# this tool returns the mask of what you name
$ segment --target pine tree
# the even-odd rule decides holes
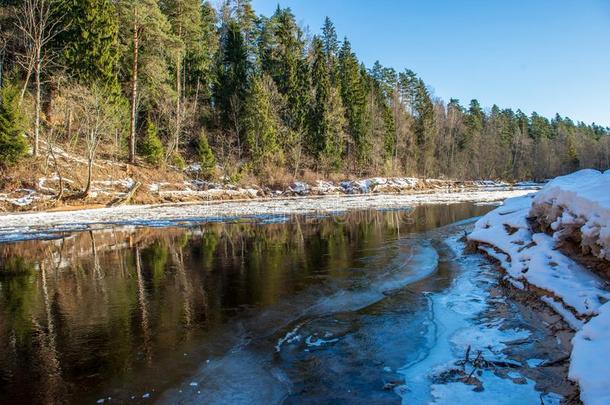
[[[198,159],[201,169],[201,173],[205,178],[209,178],[213,175],[216,164],[216,160],[213,151],[209,145],[207,137],[204,131],[201,131],[198,139],[197,148],[197,153]]]
[[[122,0],[118,1],[119,13],[122,19],[120,37],[126,53],[130,56],[123,59],[125,64],[124,69],[128,73],[130,85],[130,106],[129,159],[131,163],[135,162],[137,123],[139,111],[139,102],[143,94],[149,97],[149,103],[162,100],[172,96],[169,92],[169,70],[167,64],[168,60],[176,59],[176,53],[180,51],[180,43],[171,31],[171,27],[162,11],[158,0]]]
[[[0,91],[0,165],[5,167],[10,166],[18,162],[21,158],[25,156],[28,150],[28,145],[25,138],[26,122],[25,117],[19,105],[19,88],[10,84],[5,84]]]
[[[164,156],[164,151],[162,143],[158,135],[158,130],[156,125],[148,118],[146,124],[145,136],[140,141],[138,147],[138,152],[149,164],[157,166],[161,164]]]
[[[70,72],[82,84],[99,83],[113,96],[118,97],[120,93],[119,83],[117,78],[119,53],[118,34],[118,22],[115,4],[109,0],[71,0],[58,3],[61,11],[65,13],[67,30],[61,35],[61,40],[65,45],[63,53],[63,62]]]

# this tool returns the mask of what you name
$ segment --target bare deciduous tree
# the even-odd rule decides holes
[[[46,65],[52,60],[52,56],[47,46],[60,31],[57,26],[63,18],[53,16],[50,0],[23,0],[17,12],[16,28],[21,33],[24,44],[24,52],[18,59],[19,64],[25,69],[26,76],[19,100],[23,100],[32,75],[34,76],[35,90],[35,110],[33,152],[34,156],[38,156],[38,151],[41,117],[41,74]]]
[[[84,140],[85,150],[85,157],[87,161],[88,168],[86,185],[81,195],[82,199],[88,197],[91,189],[93,167],[99,145],[104,139],[113,137],[116,131],[120,126],[121,113],[116,105],[110,101],[102,89],[96,86],[89,87],[79,86],[75,86],[68,90],[67,99],[75,118],[76,129]]]

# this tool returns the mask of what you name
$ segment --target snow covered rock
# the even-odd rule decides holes
[[[310,188],[308,184],[303,182],[296,181],[290,186],[289,191],[295,194],[296,195],[301,195],[301,196],[309,194]]]

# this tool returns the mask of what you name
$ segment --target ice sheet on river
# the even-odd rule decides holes
[[[436,191],[432,193],[373,195],[307,197],[246,201],[233,201],[211,202],[207,204],[190,204],[131,206],[63,212],[46,212],[22,214],[9,214],[0,216],[0,242],[8,242],[20,240],[48,238],[51,233],[58,232],[79,231],[103,228],[114,225],[133,225],[158,227],[187,225],[199,222],[222,221],[243,218],[261,218],[269,220],[295,214],[303,214],[320,215],[341,212],[354,209],[372,209],[395,208],[431,203],[490,202],[501,201],[507,198],[526,194],[530,190],[524,189],[494,191],[484,190],[450,192]]]
[[[502,319],[491,319],[484,322],[476,318],[488,308],[489,292],[496,279],[492,268],[484,264],[479,257],[461,256],[463,245],[456,237],[447,241],[455,251],[463,271],[447,291],[437,294],[428,294],[430,313],[427,348],[413,361],[405,365],[398,371],[404,376],[405,384],[395,390],[402,396],[403,404],[420,404],[491,403],[496,404],[537,403],[550,404],[559,402],[559,397],[554,394],[542,394],[535,389],[535,383],[515,372],[503,378],[488,369],[473,366],[478,358],[488,361],[512,363],[503,352],[509,343],[529,338],[531,334],[526,330],[504,327]],[[465,357],[471,360],[464,364]]]

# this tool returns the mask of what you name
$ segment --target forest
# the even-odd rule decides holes
[[[348,38],[339,39],[330,17],[320,22],[321,29],[300,26],[290,9],[278,7],[272,16],[257,15],[249,0],[225,0],[216,5],[200,0],[3,0],[0,4],[0,169],[5,177],[17,166],[56,160],[56,150],[70,150],[89,163],[89,181],[95,159],[103,158],[125,164],[180,170],[196,161],[204,178],[236,182],[254,178],[262,184],[282,178],[296,179],[312,173],[319,177],[364,176],[411,176],[458,179],[544,179],[587,167],[601,169],[610,168],[610,128],[576,121],[558,114],[551,118],[493,105],[483,107],[478,101],[440,100],[421,76],[404,67],[365,66],[354,52]]]

